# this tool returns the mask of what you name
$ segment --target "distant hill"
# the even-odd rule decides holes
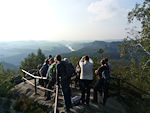
[[[46,41],[15,41],[11,42],[0,42],[0,62],[4,61],[5,62],[12,64],[16,66],[19,66],[21,61],[23,61],[25,57],[27,57],[29,53],[37,53],[37,50],[40,48],[45,55],[47,56],[51,53],[54,57],[56,54],[61,54],[66,57],[88,55],[92,57],[93,56],[99,56],[99,53],[98,55],[97,50],[101,48],[102,49],[104,50],[104,55],[110,57],[108,58],[119,59],[120,57],[120,55],[118,47],[121,43],[121,41],[112,42],[98,41],[88,42],[90,41],[60,41],[56,42]]]
[[[2,64],[4,68],[5,69],[9,69],[15,71],[17,71],[18,67],[12,64],[4,62],[0,62],[0,64]]]
[[[120,57],[119,49],[118,47],[121,43],[121,41],[111,42],[97,41],[93,41],[95,42],[85,43],[83,48],[79,49],[79,50],[64,54],[62,55],[65,57],[78,56],[89,55],[91,57],[96,56],[100,56],[98,52],[97,52],[100,48],[104,50],[104,55],[110,58],[115,59],[119,59]]]
[[[0,42],[0,59],[1,63],[2,61],[13,64],[17,66],[19,65],[22,60],[24,60],[25,56],[26,58],[28,54],[34,52],[32,53],[37,53],[37,50],[40,48],[45,55],[48,56],[50,54],[52,54],[54,56],[57,54],[68,53],[72,51],[70,50],[69,46],[74,48],[73,49],[73,50],[77,50],[81,48],[82,48],[82,44],[81,43],[83,42],[79,42],[63,41],[54,42],[48,41],[15,41],[11,42]]]

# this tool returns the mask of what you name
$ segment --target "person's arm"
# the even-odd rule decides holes
[[[42,78],[42,72],[40,68],[39,73]]]
[[[98,75],[100,75],[101,67],[99,67],[96,71],[95,69],[95,74]]]
[[[94,63],[92,59],[90,58],[89,57],[89,62],[93,64]]]
[[[56,85],[59,85],[59,71],[60,65],[58,63],[56,66]]]
[[[50,66],[47,71],[46,76],[48,79],[50,76]]]
[[[83,57],[82,57],[79,62],[80,68],[81,66],[82,64],[83,66],[84,61]]]

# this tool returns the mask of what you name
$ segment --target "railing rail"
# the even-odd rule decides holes
[[[56,91],[55,102],[54,109],[54,113],[57,113],[57,109],[58,97],[58,93],[59,87],[56,86]]]
[[[24,77],[23,76],[23,80],[27,81],[28,83],[35,87],[35,94],[37,94],[37,88],[42,90],[51,91],[49,92],[54,92],[54,90],[52,90],[39,86],[37,86],[36,81],[36,79],[42,79],[47,80],[47,78],[45,77],[34,76],[34,75],[22,69],[22,73],[23,72],[30,76],[34,78],[34,83],[31,82]]]
[[[44,77],[34,76],[34,75],[22,69],[22,73],[23,72],[32,77],[36,79],[42,79],[46,80],[48,78]]]

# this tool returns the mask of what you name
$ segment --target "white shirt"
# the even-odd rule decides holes
[[[92,67],[93,69],[93,63],[92,59],[89,59],[89,61],[85,61],[83,62],[82,58],[79,63],[79,64],[81,68],[80,79],[83,80],[93,80],[93,72]]]

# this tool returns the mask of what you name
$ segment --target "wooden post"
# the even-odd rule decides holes
[[[35,86],[35,94],[37,94],[37,89],[36,82],[36,78],[34,78]]]
[[[59,112],[57,108],[58,98],[58,94],[59,88],[56,84],[56,89],[55,100],[54,109],[54,113],[58,113]]]

